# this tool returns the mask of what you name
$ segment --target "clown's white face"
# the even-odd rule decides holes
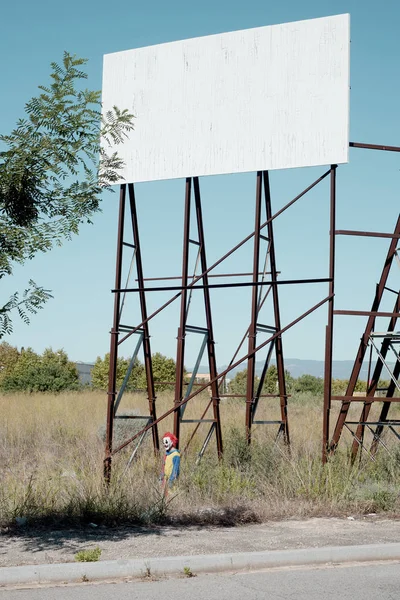
[[[165,451],[169,451],[173,445],[171,438],[167,437],[164,437],[163,439],[163,443]]]

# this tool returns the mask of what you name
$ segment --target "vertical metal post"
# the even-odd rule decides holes
[[[215,352],[215,345],[212,320],[210,296],[208,285],[207,265],[203,221],[202,214],[200,190],[198,176],[193,179],[197,225],[200,247],[201,271],[206,274],[202,277],[204,288],[204,300],[206,321],[206,325],[208,332],[207,341],[207,345],[209,368],[210,377],[213,382],[211,386],[213,409],[213,414],[215,421],[215,427],[218,457],[221,458],[223,450],[222,435],[220,416],[220,403],[218,382],[216,379],[218,375]]]
[[[280,399],[281,417],[285,444],[290,444],[290,442],[287,413],[287,395],[284,364],[282,337],[280,334],[275,340],[276,363],[278,375],[278,383]],[[269,251],[271,274],[271,282],[277,282],[277,275],[273,226],[273,222],[269,221],[267,227],[270,247]],[[275,283],[272,287],[275,326],[277,331],[281,331],[281,326],[278,287]],[[264,171],[263,175],[264,181],[264,189],[266,208],[266,216],[268,220],[272,217],[272,212],[270,188],[268,171]]]
[[[328,303],[328,322],[326,327],[325,342],[324,388],[323,432],[322,439],[322,461],[324,465],[327,461],[327,455],[329,440],[332,384],[333,337],[334,299],[335,256],[336,226],[336,165],[332,165],[330,175],[330,225],[329,266],[329,291],[330,299]]]
[[[362,337],[347,388],[345,395],[352,396],[357,382],[364,358],[367,348],[369,338],[374,326],[375,320],[375,315],[370,315],[367,322],[364,333]],[[378,312],[380,304],[387,281],[392,263],[395,255],[398,239],[392,238],[384,265],[378,285],[374,301],[372,305],[371,312]],[[330,447],[333,452],[339,441],[350,406],[350,401],[344,400],[342,404],[341,410],[337,420]],[[400,213],[399,215],[394,232],[395,235],[400,234]]]
[[[110,484],[111,472],[111,460],[113,433],[114,415],[114,407],[116,396],[116,373],[117,367],[120,302],[121,294],[117,291],[114,296],[114,306],[113,323],[111,331],[108,390],[107,418],[106,425],[106,438],[104,468],[104,476],[107,484]],[[115,289],[121,289],[121,283],[123,247],[125,210],[126,188],[126,184],[120,186],[120,195],[118,224],[117,245],[116,260],[115,283]]]
[[[177,342],[176,374],[175,389],[175,397],[174,402],[176,406],[182,399],[184,364],[185,332],[187,309],[187,297],[188,273],[189,251],[190,219],[191,195],[191,178],[186,178],[184,222],[183,252],[182,265],[182,276],[181,280],[182,286],[180,316],[180,323],[178,331]],[[179,440],[180,430],[180,408],[177,408],[174,413],[174,434]]]
[[[247,443],[251,443],[252,412],[254,397],[254,387],[255,365],[256,358],[255,354],[258,310],[258,286],[254,285],[252,289],[251,316],[248,338],[248,345],[247,378],[246,401],[246,413],[245,417],[246,433]],[[262,182],[262,171],[257,172],[256,195],[255,226],[253,261],[253,269],[252,282],[258,284],[259,274],[260,234],[261,216]]]
[[[134,243],[136,254],[136,262],[137,274],[141,312],[141,316],[143,323],[143,341],[144,361],[149,407],[149,412],[152,422],[156,421],[156,407],[155,403],[156,397],[155,392],[150,342],[149,327],[147,319],[146,297],[144,289],[144,284],[143,271],[137,214],[134,186],[133,184],[128,184],[132,228]],[[153,446],[156,453],[159,451],[159,444],[158,425],[152,427]]]

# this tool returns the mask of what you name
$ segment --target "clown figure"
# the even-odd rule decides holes
[[[176,446],[178,445],[178,440],[175,435],[169,432],[164,434],[162,441],[165,451],[162,473],[161,478],[166,490],[174,485],[179,476],[180,464],[180,453]]]

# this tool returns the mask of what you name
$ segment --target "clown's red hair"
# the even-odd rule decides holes
[[[176,447],[178,444],[178,438],[173,434],[169,432],[167,432],[163,435],[163,439],[166,438],[170,438],[171,441],[174,447]]]

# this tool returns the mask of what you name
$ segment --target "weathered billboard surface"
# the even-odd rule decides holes
[[[115,106],[131,110],[135,116],[135,128],[126,143],[116,149],[125,162],[124,182],[138,182],[196,176],[332,164],[348,162],[349,126],[349,55],[350,39],[349,14],[328,17],[207,36],[105,55],[103,75],[103,111]]]

